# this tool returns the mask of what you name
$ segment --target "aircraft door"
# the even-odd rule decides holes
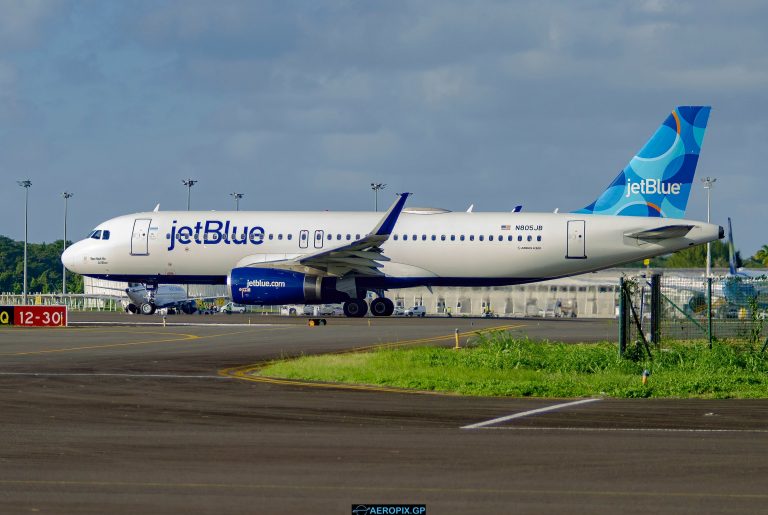
[[[308,248],[309,232],[308,230],[301,230],[300,232],[299,245],[300,248]]]
[[[586,259],[585,246],[585,220],[571,220],[567,222],[567,259]]]
[[[148,246],[149,230],[151,219],[135,219],[131,241],[131,255],[148,255]]]
[[[314,247],[319,249],[323,247],[324,235],[324,231],[322,230],[316,230],[314,234]]]

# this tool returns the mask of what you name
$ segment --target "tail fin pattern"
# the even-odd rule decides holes
[[[634,216],[683,218],[687,204],[710,111],[710,106],[677,106],[641,150],[619,174],[597,200],[575,213]]]

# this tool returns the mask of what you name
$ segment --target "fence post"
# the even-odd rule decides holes
[[[626,350],[628,327],[626,323],[626,315],[627,309],[625,295],[625,282],[624,277],[620,277],[619,287],[620,285],[618,326],[619,328],[619,355],[623,356]]]
[[[659,346],[661,341],[660,334],[661,313],[662,309],[661,298],[661,273],[653,273],[651,276],[651,340],[655,345]]]
[[[712,278],[708,276],[707,281],[707,306],[708,328],[707,332],[708,334],[708,343],[709,349],[712,349],[713,336],[712,333],[713,322],[712,315]]]

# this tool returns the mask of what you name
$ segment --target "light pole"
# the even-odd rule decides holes
[[[239,200],[243,198],[244,196],[244,194],[242,193],[238,193],[234,192],[236,193],[230,193],[230,196],[234,197],[236,204],[236,211],[239,211]]]
[[[708,176],[701,179],[707,192],[707,223],[710,223],[711,191],[713,185],[717,179]],[[711,242],[707,242],[706,269],[706,276],[707,278],[711,277]]]
[[[198,182],[200,182],[198,180],[190,179],[183,179],[182,182],[188,189],[187,210],[188,211],[190,210],[191,188],[193,186]]]
[[[25,227],[24,244],[24,253],[23,276],[23,305],[27,304],[27,249],[28,239],[28,195],[29,189],[32,185],[31,180],[25,180],[17,181],[18,185],[25,188],[25,212],[24,223]]]
[[[66,250],[67,244],[67,221],[68,203],[68,199],[72,197],[74,194],[66,191],[61,194],[64,199],[64,234],[63,251]],[[62,293],[66,295],[66,266],[63,266],[62,275]]]
[[[386,187],[386,184],[380,183],[371,183],[371,187],[375,194],[375,211],[378,211],[378,192]]]

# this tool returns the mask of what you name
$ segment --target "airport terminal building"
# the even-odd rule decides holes
[[[588,318],[614,318],[616,314],[619,281],[622,276],[633,276],[650,271],[636,268],[617,268],[582,275],[523,285],[492,287],[434,287],[430,289],[423,287],[388,290],[387,295],[398,307],[407,308],[420,305],[425,306],[428,315],[475,316],[492,315],[512,317],[553,316]],[[85,277],[85,295],[116,295],[126,288],[127,284]],[[190,297],[224,297],[228,295],[227,287],[222,285],[213,286],[189,285]],[[704,275],[702,270],[679,270],[666,269],[661,270],[667,277],[700,278]],[[712,270],[716,274],[723,274],[726,270]]]

